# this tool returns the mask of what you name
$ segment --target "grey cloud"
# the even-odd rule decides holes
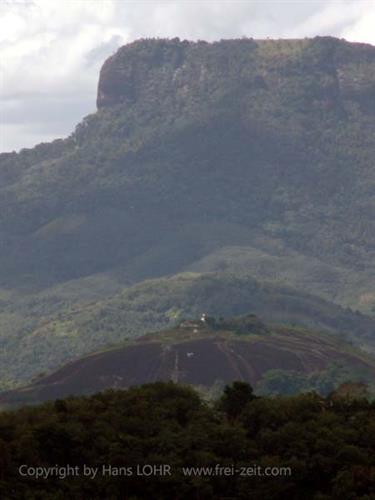
[[[91,66],[101,64],[104,60],[115,52],[123,43],[123,39],[120,35],[115,35],[108,41],[100,44],[92,49],[86,54],[85,58],[87,66]]]
[[[0,142],[2,151],[9,151],[25,147],[30,147],[41,142],[67,136],[72,132],[74,128],[73,124],[77,124],[84,116],[95,111],[95,104],[91,94],[87,96],[82,95],[72,96],[49,96],[47,97],[42,95],[5,101],[0,101],[0,105],[2,110],[1,121],[7,124],[6,128],[2,127],[0,131]]]

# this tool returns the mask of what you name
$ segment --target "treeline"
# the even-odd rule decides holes
[[[221,398],[213,404],[208,404],[192,389],[169,383],[158,383],[122,391],[109,391],[89,397],[70,398],[0,414],[0,498],[5,499],[163,499],[320,499],[372,499],[375,486],[375,404],[359,398],[331,396],[324,398],[312,393],[291,397],[256,397],[248,384],[236,382],[225,389]]]

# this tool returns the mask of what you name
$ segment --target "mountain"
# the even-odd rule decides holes
[[[123,47],[104,63],[98,83],[97,112],[83,119],[69,138],[0,156],[0,339],[2,368],[1,383],[4,388],[84,352],[83,343],[88,350],[135,334],[140,324],[129,320],[112,334],[99,326],[91,337],[76,319],[90,313],[91,304],[115,301],[141,282],[187,272],[213,273],[248,277],[301,294],[313,294],[332,303],[328,308],[349,307],[371,316],[375,306],[375,171],[373,167],[375,148],[375,47],[327,37],[299,40],[226,40],[213,43],[172,40],[140,40]],[[372,319],[358,314],[358,330],[366,323],[366,341],[352,329],[351,336],[367,347],[371,342]],[[310,314],[294,314],[296,324],[321,323]],[[254,312],[242,309],[229,314]]]
[[[4,406],[38,402],[75,395],[89,394],[111,388],[122,389],[153,382],[170,381],[187,384],[209,391],[219,390],[236,380],[248,381],[254,388],[258,383],[260,390],[292,393],[298,390],[312,389],[327,393],[344,381],[373,382],[375,377],[375,358],[370,357],[334,336],[296,328],[265,325],[254,314],[235,318],[218,320],[210,316],[194,320],[183,320],[174,328],[142,337],[135,341],[94,353],[69,363],[53,373],[39,378],[29,386],[0,394],[0,405]]]
[[[0,376],[3,388],[26,383],[36,374],[53,371],[67,361],[123,341],[138,338],[149,332],[173,327],[183,318],[196,318],[203,312],[216,317],[226,317],[254,313],[267,323],[304,326],[317,332],[323,331],[375,353],[375,318],[342,307],[315,296],[283,286],[260,282],[249,276],[221,272],[217,273],[182,273],[177,275],[149,280],[121,289],[108,297],[103,292],[103,297],[95,296],[100,280],[89,280],[86,284],[71,282],[15,301],[10,300],[0,316],[6,336],[3,341],[3,349],[0,353]],[[103,277],[101,286],[107,292],[106,281]],[[11,336],[17,327],[19,335]]]

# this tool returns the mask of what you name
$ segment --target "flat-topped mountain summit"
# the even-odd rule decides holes
[[[130,106],[137,102],[153,104],[156,99],[161,102],[172,101],[176,107],[187,107],[217,99],[223,91],[237,90],[248,95],[254,93],[256,97],[295,91],[296,104],[314,109],[324,108],[344,111],[344,101],[354,101],[364,104],[363,111],[374,112],[375,108],[369,109],[365,101],[375,98],[375,50],[371,45],[350,43],[330,37],[318,37],[313,39],[295,40],[256,40],[252,39],[228,40],[213,43],[182,41],[175,39],[139,40],[121,48],[104,63],[100,75],[97,100],[98,108],[122,104]],[[306,82],[294,80],[303,73],[306,77]],[[294,81],[292,89],[286,86]]]

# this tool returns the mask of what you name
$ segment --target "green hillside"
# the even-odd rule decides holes
[[[98,111],[83,120],[69,138],[0,156],[0,327],[1,385],[11,385],[105,344],[166,326],[178,313],[193,314],[212,309],[222,315],[255,312],[267,318],[341,332],[366,348],[374,347],[372,320],[305,296],[310,293],[339,305],[373,315],[375,304],[375,106],[375,47],[363,44],[354,44],[328,37],[300,40],[229,40],[213,43],[172,40],[141,40],[123,47],[103,64],[98,87]],[[177,284],[164,303],[166,277],[189,271],[224,273],[207,293],[199,292],[195,301],[189,284],[179,297]],[[160,302],[144,297],[136,306],[128,297],[144,279],[146,289],[154,278],[152,293]],[[277,287],[278,291],[256,292],[253,303],[249,299],[253,278]],[[227,273],[237,276],[229,284]],[[217,295],[221,310],[213,302]],[[284,305],[292,303],[292,314]]]

